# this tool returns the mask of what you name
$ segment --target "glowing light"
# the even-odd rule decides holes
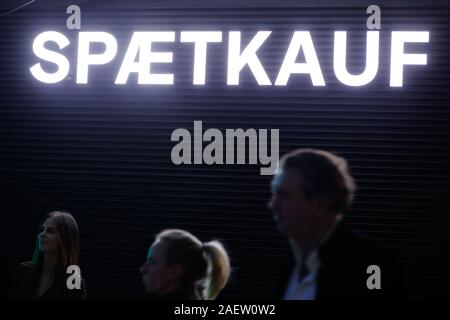
[[[241,42],[241,31],[232,31],[229,33],[228,62],[228,70],[227,85],[239,85],[239,78],[240,72],[245,65],[248,65],[255,77],[259,85],[271,85],[271,82],[264,69],[256,53],[256,52],[270,35],[272,31],[259,31],[249,43],[245,49],[241,52],[240,48]]]
[[[357,75],[350,74],[347,70],[346,63],[346,59],[347,51],[346,47],[347,41],[347,32],[343,31],[336,31],[334,41],[334,69],[336,76],[340,82],[349,86],[362,86],[371,82],[377,74],[379,62],[379,31],[371,31],[367,32],[366,59],[366,64],[365,69],[361,74]]]
[[[108,63],[113,60],[117,52],[117,42],[114,36],[109,33],[103,32],[79,32],[78,51],[77,80],[76,82],[80,84],[88,84],[88,73],[89,65],[103,65]],[[105,43],[105,51],[100,54],[90,54],[90,44],[94,42]]]
[[[311,36],[309,31],[296,31],[293,36],[283,62],[276,80],[275,85],[279,86],[283,86],[287,85],[290,74],[310,74],[312,82],[314,86],[325,86],[325,82],[322,74],[317,56],[312,40]],[[296,60],[301,48],[303,49],[306,62],[302,63],[296,63]]]
[[[419,31],[393,31],[391,38],[391,57],[390,80],[390,87],[403,87],[403,65],[427,65],[427,54],[404,54],[404,45],[406,42],[417,43],[428,43],[429,39],[429,32]]]
[[[174,74],[155,74],[151,73],[151,63],[171,63],[173,60],[173,52],[151,52],[151,46],[153,42],[175,42],[175,32],[134,32],[121,66],[115,82],[117,84],[126,84],[130,73],[133,72],[138,73],[138,84],[167,84],[172,85],[174,82]],[[135,63],[135,61],[139,53],[139,61]]]
[[[51,41],[55,42],[58,45],[59,49],[63,49],[71,43],[66,36],[58,32],[52,31],[47,31],[39,34],[33,42],[33,51],[36,56],[41,59],[56,64],[58,68],[56,72],[52,73],[45,72],[40,63],[35,64],[29,69],[32,75],[38,80],[45,83],[57,83],[66,78],[69,72],[70,68],[69,62],[65,56],[61,54],[45,48],[45,43]]]
[[[138,84],[162,85],[174,85],[174,73],[157,73],[151,72],[155,63],[173,63],[173,52],[152,52],[153,43],[163,42],[170,43],[175,41],[175,31],[158,32],[136,31],[132,36],[115,80],[114,84],[126,84],[131,73],[137,73]],[[302,74],[309,75],[313,86],[325,86],[325,82],[311,35],[309,31],[294,31],[274,84],[278,86],[286,86],[292,74]],[[242,51],[241,48],[241,31],[229,31],[226,85],[240,85],[240,73],[247,65],[259,86],[267,86],[272,84],[258,56],[258,51],[273,31],[258,31]],[[347,31],[334,31],[333,67],[336,78],[343,84],[349,86],[365,86],[377,76],[379,65],[380,31],[367,31],[364,70],[358,74],[350,74],[347,68]],[[43,69],[42,62],[36,63],[29,69],[34,78],[42,82],[51,84],[60,82],[68,76],[71,67],[69,61],[62,51],[70,42],[66,36],[61,33],[53,31],[46,31],[39,34],[33,41],[33,52],[37,58],[55,65],[57,71],[49,72]],[[94,65],[106,65],[116,58],[118,50],[118,43],[115,37],[109,33],[101,31],[97,32],[79,32],[76,65],[76,84],[87,84],[89,80],[89,68]],[[429,43],[429,31],[392,31],[391,36],[391,54],[390,87],[403,87],[404,65],[427,65],[427,53],[405,53],[405,43]],[[222,43],[222,31],[180,31],[180,42],[194,44],[194,55],[192,84],[201,86],[206,84],[207,52],[209,43]],[[105,48],[102,53],[90,53],[93,42],[103,44]],[[59,49],[51,50],[45,47],[53,41]],[[297,62],[298,57],[303,52],[304,62]]]
[[[194,61],[193,84],[196,85],[204,85],[206,76],[205,77],[206,69],[207,45],[209,42],[218,43],[222,42],[222,32],[205,31],[193,32],[181,31],[180,42],[193,42],[195,47],[194,56]]]

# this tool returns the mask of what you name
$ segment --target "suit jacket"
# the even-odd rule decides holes
[[[326,241],[318,249],[320,264],[316,280],[317,286],[316,300],[361,300],[384,299],[396,299],[405,297],[403,274],[402,269],[392,251],[374,239],[353,230],[341,221]],[[294,258],[290,256],[280,265],[281,279],[278,291],[278,299],[282,298],[296,264]],[[367,274],[367,268],[372,265],[379,266],[381,273],[381,290],[374,289],[369,290],[366,283],[372,273]]]
[[[69,290],[67,287],[65,282],[59,282],[55,280],[51,287],[46,290],[40,297],[36,297],[33,286],[33,277],[34,269],[30,262],[24,262],[19,265],[15,273],[11,293],[11,298],[21,300],[32,300],[37,299],[41,300],[68,299],[78,300],[79,299],[85,299],[87,295],[85,282],[82,278],[81,285],[81,289],[77,289]]]

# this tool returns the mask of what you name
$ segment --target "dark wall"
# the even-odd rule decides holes
[[[47,211],[62,209],[72,212],[80,224],[82,240],[82,271],[88,281],[90,298],[141,297],[142,291],[138,269],[156,232],[169,226],[188,229],[204,240],[221,238],[230,252],[235,270],[232,281],[223,293],[222,298],[265,297],[272,289],[265,284],[277,275],[276,262],[287,251],[284,239],[278,234],[266,205],[270,195],[270,176],[260,176],[258,166],[208,166],[204,165],[176,166],[170,161],[172,131],[178,128],[193,128],[193,120],[202,120],[204,128],[278,128],[280,132],[280,154],[299,147],[325,148],[347,158],[359,185],[356,201],[347,218],[349,223],[395,248],[407,270],[407,281],[412,298],[448,298],[450,290],[449,182],[450,138],[449,84],[450,8],[436,6],[382,7],[382,22],[379,73],[371,84],[357,89],[344,86],[335,77],[332,66],[334,30],[349,30],[348,58],[350,71],[361,72],[365,61],[366,6],[247,8],[195,8],[109,9],[88,3],[82,9],[82,31],[101,30],[114,34],[119,41],[119,53],[110,65],[90,68],[89,86],[75,84],[76,32],[65,29],[65,10],[28,8],[0,18],[0,175],[2,226],[4,274],[11,274],[17,263],[31,259],[37,223]],[[274,31],[258,54],[273,83],[294,30],[311,30],[327,87],[313,87],[309,76],[293,75],[287,87],[259,87],[248,69],[242,70],[240,87],[226,86],[227,32],[240,29],[247,41],[261,29]],[[175,86],[139,86],[133,75],[126,86],[114,86],[114,80],[133,30],[177,30],[177,42],[159,47],[174,51],[174,64],[166,66],[176,77]],[[28,70],[37,60],[32,51],[33,38],[44,30],[58,30],[71,38],[71,45],[65,51],[72,64],[69,78],[58,84],[46,85],[33,78]],[[410,51],[428,53],[428,65],[406,67],[403,88],[389,88],[390,34],[392,30],[430,31],[430,42],[425,45],[410,45]],[[208,52],[207,86],[192,86],[192,46],[179,43],[179,30],[218,30],[224,32],[222,44],[212,45]]]

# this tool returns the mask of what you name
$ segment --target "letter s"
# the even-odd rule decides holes
[[[64,48],[71,43],[70,42],[65,35],[54,31],[47,31],[39,34],[35,39],[33,43],[33,51],[36,56],[41,59],[56,64],[58,68],[56,72],[52,73],[48,73],[44,71],[40,63],[33,65],[30,69],[31,74],[38,80],[45,83],[56,83],[61,81],[66,78],[69,72],[70,66],[68,59],[64,55],[50,50],[44,47],[45,43],[49,41],[54,41],[58,46],[60,50]]]

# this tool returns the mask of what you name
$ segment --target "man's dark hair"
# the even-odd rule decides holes
[[[298,170],[301,176],[301,187],[305,197],[309,200],[316,199],[322,197],[328,201],[329,207],[329,211],[333,213],[343,213],[350,207],[356,190],[356,186],[353,178],[350,173],[345,159],[324,150],[310,149],[298,149],[282,157],[279,168],[283,171],[291,169]]]

